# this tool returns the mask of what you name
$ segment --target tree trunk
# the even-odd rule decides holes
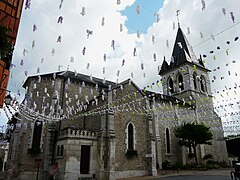
[[[190,145],[188,148],[189,148],[189,154],[193,153],[192,152],[192,149]]]
[[[197,159],[196,146],[193,146],[195,158],[195,160],[196,166],[198,163]]]

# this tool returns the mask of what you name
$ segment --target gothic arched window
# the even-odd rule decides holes
[[[171,149],[170,148],[170,135],[169,130],[170,129],[166,128],[166,153],[169,154],[170,154]]]
[[[63,155],[64,146],[63,145],[59,146],[61,147],[60,150],[60,156],[64,156]]]
[[[201,91],[204,92],[206,92],[206,82],[204,77],[203,74],[200,78]]]
[[[178,84],[180,90],[181,88],[181,91],[184,90],[183,76],[180,74],[178,76]]]
[[[174,93],[174,88],[173,79],[171,78],[169,78],[169,82],[168,85],[169,83],[169,88],[171,93]]]
[[[32,149],[31,147],[32,152],[37,153],[41,152],[40,151],[40,145],[42,132],[42,128],[43,122],[38,120],[36,121],[35,121],[33,134],[32,143]]]
[[[61,155],[60,154],[60,146],[58,144],[57,149],[57,156]]]
[[[193,77],[194,88],[197,89],[197,76],[194,72]]]
[[[134,132],[133,125],[130,123],[128,126],[128,149],[134,150]]]

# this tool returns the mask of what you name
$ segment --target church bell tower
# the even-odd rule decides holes
[[[202,158],[207,154],[212,154],[216,161],[228,161],[228,158],[221,120],[217,113],[214,111],[213,100],[211,93],[211,89],[209,77],[208,73],[211,72],[205,66],[203,61],[201,57],[198,59],[195,55],[192,48],[189,43],[186,37],[179,26],[172,54],[170,63],[167,63],[165,57],[159,73],[162,76],[163,94],[172,96],[180,99],[188,103],[193,105],[195,113],[196,121],[202,122],[211,128],[213,135],[212,146],[205,145],[200,147],[199,154]]]
[[[182,31],[179,26],[175,42],[173,49],[170,63],[166,62],[165,56],[159,74],[162,76],[163,94],[172,96],[176,97],[185,101],[191,101],[199,97],[206,96],[211,97],[211,90],[209,77],[208,73],[211,72],[205,66],[203,61],[201,57],[198,59],[194,53],[192,48],[189,43],[186,37]]]

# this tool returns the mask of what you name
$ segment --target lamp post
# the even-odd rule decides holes
[[[35,162],[37,166],[37,169],[36,180],[40,179],[39,178],[39,172],[40,166],[42,163],[42,159],[35,159]]]
[[[9,93],[5,98],[5,103],[7,106],[11,105],[12,99],[11,94],[10,96],[10,91]]]
[[[6,116],[7,114],[8,119],[8,123],[10,123],[10,126],[12,124],[14,125],[12,130],[11,126],[10,129],[9,127],[7,128],[8,136],[7,134],[5,138],[7,139],[11,137],[12,131],[16,128],[17,118],[18,120],[17,115],[17,113],[13,112],[12,112],[11,108],[13,108],[13,103],[12,105],[13,99],[10,93],[12,91],[6,90],[8,93],[9,94],[5,97],[4,101],[4,105],[5,104],[8,111],[11,115],[11,117],[8,117],[7,113],[5,111]]]
[[[7,108],[13,117],[14,114],[10,109],[9,105],[10,107],[13,99],[13,97],[12,99],[10,92],[12,91],[6,90],[8,93],[8,94],[5,98],[4,102]]]

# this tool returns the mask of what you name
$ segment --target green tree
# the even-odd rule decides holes
[[[205,126],[205,125],[197,123],[198,122],[187,122],[189,123],[184,123],[184,124],[174,129],[174,133],[177,138],[179,138],[179,145],[188,147],[189,149],[193,148],[195,157],[195,161],[197,165],[198,163],[196,152],[196,148],[198,145],[205,144],[211,145],[212,144],[211,141],[213,138],[213,136],[210,130],[210,128]]]
[[[12,52],[12,46],[11,42],[10,42],[7,34],[10,32],[11,32],[11,30],[6,28],[6,27],[0,25],[0,59],[1,59],[5,58],[8,54]]]
[[[240,134],[238,135],[233,135],[226,137],[226,143],[228,154],[231,155],[235,156],[240,158]]]

